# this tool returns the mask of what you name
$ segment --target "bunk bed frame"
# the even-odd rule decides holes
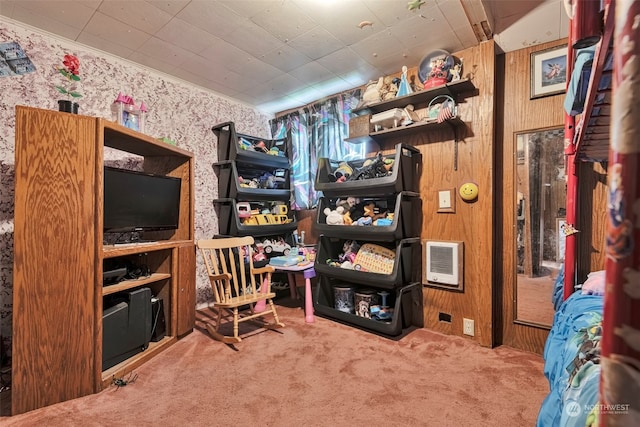
[[[636,78],[640,73],[640,47],[638,32],[634,27],[634,18],[640,15],[640,1],[628,0],[605,0],[603,32],[594,56],[584,109],[576,127],[573,116],[567,115],[565,125],[567,165],[567,223],[580,227],[577,221],[579,208],[577,162],[606,162],[608,172],[605,279],[606,296],[604,300],[602,328],[599,425],[636,425],[640,416],[640,292],[640,114],[639,102],[640,88]],[[566,241],[564,299],[575,293],[577,253],[576,235],[570,235]],[[571,47],[581,36],[572,25],[569,36],[569,59],[576,54]],[[576,8],[572,21],[582,19],[580,8]],[[584,3],[588,0],[573,0]]]

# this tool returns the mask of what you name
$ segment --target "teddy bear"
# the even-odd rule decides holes
[[[344,208],[342,206],[338,206],[334,211],[329,208],[325,208],[323,212],[325,213],[326,217],[326,224],[331,225],[344,225],[344,220],[343,216],[344,212]]]

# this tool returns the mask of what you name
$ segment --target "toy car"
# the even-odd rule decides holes
[[[282,239],[274,240],[270,239],[266,239],[261,242],[256,244],[258,247],[262,247],[264,253],[269,254],[276,252],[282,253],[284,255],[289,255],[291,250],[291,246]]]

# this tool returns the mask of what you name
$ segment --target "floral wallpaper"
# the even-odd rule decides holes
[[[149,110],[145,126],[145,134],[157,137],[166,137],[176,142],[177,146],[193,152],[195,157],[195,239],[210,237],[218,232],[218,222],[211,200],[217,197],[217,181],[211,164],[217,160],[216,138],[211,129],[213,125],[228,121],[234,122],[238,132],[265,138],[270,138],[268,115],[241,103],[233,101],[201,88],[132,63],[128,61],[65,39],[57,38],[3,17],[0,23],[0,43],[18,42],[35,67],[35,72],[18,75],[0,77],[0,121],[3,125],[0,129],[0,330],[6,350],[10,351],[12,308],[12,278],[13,256],[15,105],[22,105],[57,110],[57,101],[61,96],[54,87],[64,83],[64,78],[57,70],[67,53],[77,56],[80,62],[78,90],[83,96],[77,100],[80,114],[111,119],[110,105],[120,92],[132,96],[137,105],[143,100]],[[197,304],[203,304],[209,299],[209,284],[204,268],[198,259],[197,274]],[[131,159],[110,159],[127,163]]]

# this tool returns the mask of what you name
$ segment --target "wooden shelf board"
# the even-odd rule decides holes
[[[192,243],[194,242],[190,240],[169,240],[165,241],[162,241],[150,243],[141,243],[137,244],[135,243],[119,245],[103,245],[103,257],[104,259],[117,257],[140,253],[149,252],[173,248]]]
[[[468,79],[461,79],[441,86],[416,92],[384,101],[369,105],[352,111],[354,113],[365,110],[369,110],[374,113],[385,111],[394,108],[404,108],[410,104],[422,104],[427,103],[431,100],[440,95],[456,95],[461,93],[470,92],[476,89],[473,83]]]
[[[107,388],[112,382],[113,378],[124,378],[135,369],[176,342],[177,338],[174,336],[166,336],[158,342],[150,342],[149,347],[145,350],[118,364],[102,372],[102,384],[103,388]]]
[[[192,153],[152,137],[130,129],[108,120],[104,119],[99,119],[104,129],[104,145],[113,148],[142,156],[178,156],[188,158],[194,157]]]
[[[167,279],[171,277],[171,274],[165,273],[154,273],[149,276],[138,279],[132,280],[127,280],[111,285],[103,287],[103,296],[112,294],[126,290],[134,288],[148,284],[157,282],[161,280]]]

